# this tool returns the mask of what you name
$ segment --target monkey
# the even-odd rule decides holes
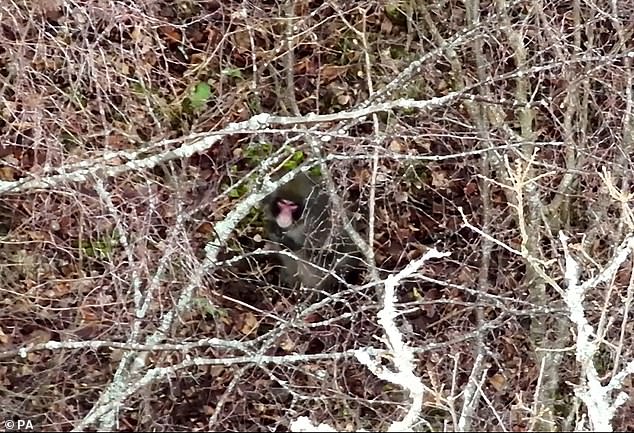
[[[291,252],[295,257],[283,253],[276,255],[282,266],[282,279],[295,288],[301,284],[306,287],[321,290],[331,290],[336,284],[337,280],[345,281],[361,268],[361,258],[359,250],[342,227],[337,227],[334,211],[327,193],[323,190],[319,181],[315,176],[300,173],[288,183],[283,185],[263,200],[266,237],[271,241],[274,250]]]

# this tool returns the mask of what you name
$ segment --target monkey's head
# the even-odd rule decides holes
[[[318,194],[318,185],[315,180],[304,174],[300,174],[288,183],[279,187],[276,191],[264,200],[265,212],[268,236],[272,241],[280,243],[293,250],[301,248],[304,244],[306,237],[304,222],[307,213],[311,213],[310,209],[315,206],[315,198]],[[320,202],[317,206],[324,206]]]

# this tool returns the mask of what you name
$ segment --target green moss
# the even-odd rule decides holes
[[[303,161],[304,161],[305,157],[304,153],[301,151],[295,151],[290,159],[283,165],[283,169],[290,171],[300,166]]]
[[[220,319],[228,317],[228,313],[226,309],[220,308],[212,303],[206,298],[201,297],[193,298],[193,303],[194,307],[202,312],[206,316],[210,316],[214,319]]]
[[[260,164],[263,160],[267,158],[271,155],[273,151],[273,147],[272,143],[266,142],[256,142],[248,145],[244,150],[244,156],[248,163],[249,167],[255,167]]]
[[[384,10],[385,14],[389,20],[398,25],[406,25],[408,19],[403,7],[402,8],[403,2],[392,2],[385,5]]]
[[[98,237],[97,239],[89,239],[85,241],[81,240],[77,242],[77,247],[81,250],[84,255],[100,259],[107,259],[111,258],[112,253],[118,244],[115,234],[107,234],[102,237]]]

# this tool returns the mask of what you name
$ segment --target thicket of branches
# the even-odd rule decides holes
[[[630,0],[516,1],[219,1],[11,0],[0,3],[0,418],[32,421],[39,430],[205,430],[252,431],[325,430],[620,430],[633,429],[634,329],[632,323],[634,220],[632,215],[634,6]],[[308,288],[292,291],[281,284],[263,246],[260,200],[298,170],[320,167],[333,198],[356,202],[368,267],[363,280],[331,295],[318,297]],[[273,182],[269,176],[281,167],[291,173]]]

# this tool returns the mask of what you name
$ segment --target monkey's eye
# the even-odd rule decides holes
[[[280,199],[278,203],[278,206],[283,206],[293,208],[297,208],[297,204],[294,202],[290,200],[284,199]]]

